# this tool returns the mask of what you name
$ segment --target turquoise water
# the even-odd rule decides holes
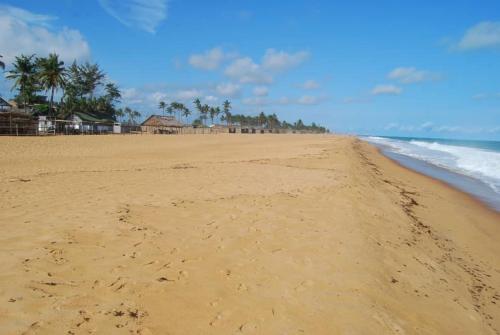
[[[380,147],[382,152],[406,166],[442,180],[475,196],[500,211],[500,141],[457,140],[447,139],[400,137],[388,137],[366,136],[363,139]]]

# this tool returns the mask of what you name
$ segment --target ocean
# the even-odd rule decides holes
[[[500,212],[500,141],[453,140],[449,139],[370,136],[363,136],[362,139],[376,145],[387,156],[397,161],[402,165],[422,173],[441,180],[474,196]]]

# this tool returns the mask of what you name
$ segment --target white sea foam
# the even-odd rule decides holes
[[[366,137],[368,141],[382,146],[387,150],[414,158],[419,159],[446,169],[478,179],[490,186],[494,191],[500,194],[500,152],[476,148],[432,142],[416,140],[407,141],[387,138],[375,137]]]

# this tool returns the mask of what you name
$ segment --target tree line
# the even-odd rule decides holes
[[[116,84],[108,80],[106,74],[98,65],[87,62],[79,64],[75,61],[67,68],[57,54],[52,53],[47,57],[36,57],[36,55],[22,55],[15,57],[11,70],[7,71],[6,78],[13,81],[12,89],[18,92],[15,98],[16,103],[26,111],[30,109],[35,115],[47,115],[52,117],[65,118],[79,112],[89,114],[97,118],[112,121],[120,119],[132,123],[136,123],[140,117],[140,113],[129,108],[122,109],[116,108],[121,100],[121,92]],[[55,96],[58,91],[62,91],[59,101],[55,101]],[[0,67],[4,68],[5,64],[0,61]],[[49,97],[49,102],[43,92],[47,93]]]
[[[6,78],[13,81],[12,89],[19,93],[15,96],[16,103],[27,111],[28,107],[35,115],[46,115],[65,119],[69,116],[79,112],[85,113],[100,119],[131,124],[137,124],[142,114],[128,107],[118,108],[122,95],[117,85],[107,79],[106,73],[96,64],[86,62],[80,65],[75,61],[67,68],[57,54],[53,53],[46,57],[36,57],[36,55],[22,55],[15,57],[11,70],[7,71]],[[293,123],[279,120],[276,114],[267,115],[262,112],[256,116],[231,113],[232,105],[229,100],[225,100],[221,106],[212,106],[205,104],[198,98],[192,102],[198,113],[197,118],[191,122],[195,126],[207,126],[207,121],[225,123],[229,126],[234,125],[269,128],[274,128],[322,132],[328,132],[326,128],[315,124],[307,125],[300,119]],[[158,106],[163,114],[175,115],[177,119],[188,123],[189,116],[193,114],[185,104],[175,101],[168,104],[161,100]],[[53,100],[58,91],[63,91],[58,101]],[[0,54],[0,68],[5,69],[5,65]],[[48,93],[49,102],[47,98],[42,92]]]
[[[236,125],[244,127],[258,127],[270,129],[286,129],[322,133],[329,132],[326,128],[318,125],[314,122],[310,125],[305,125],[301,119],[293,123],[289,123],[285,120],[281,121],[275,113],[267,115],[262,112],[256,116],[240,114],[231,114],[232,106],[230,100],[225,100],[221,106],[211,106],[207,104],[202,104],[200,99],[198,98],[192,102],[198,113],[197,117],[191,124],[199,127],[206,126],[209,118],[212,124],[217,122],[224,123],[228,126]],[[185,118],[187,124],[187,119],[192,113],[187,106],[179,102],[172,102],[168,104],[161,100],[158,107],[164,114],[177,115],[179,119]]]

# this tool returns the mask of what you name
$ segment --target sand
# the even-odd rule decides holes
[[[468,196],[441,183],[398,166],[369,145],[354,138],[325,135],[219,135],[133,136],[93,136],[18,138],[0,138],[0,260],[0,334],[500,334],[500,216]]]

